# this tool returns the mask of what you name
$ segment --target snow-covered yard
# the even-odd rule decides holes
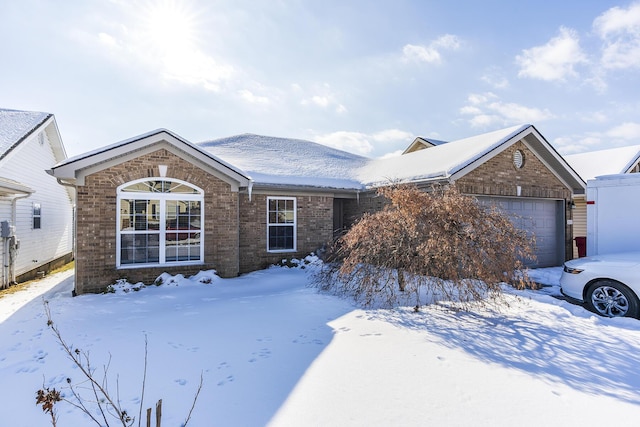
[[[67,376],[75,382],[82,379],[76,367],[66,358],[46,324],[40,291],[49,302],[54,321],[70,344],[89,352],[93,365],[101,368],[111,360],[108,372],[114,395],[117,375],[122,405],[137,416],[140,397],[146,335],[148,342],[148,373],[143,408],[152,407],[158,399],[163,398],[163,426],[178,426],[187,415],[202,372],[205,381],[190,426],[422,426],[539,426],[570,425],[595,426],[633,422],[640,414],[640,320],[600,318],[578,306],[551,297],[558,292],[559,268],[534,270],[535,278],[552,286],[539,291],[512,292],[508,297],[509,305],[499,312],[482,308],[455,313],[431,306],[416,314],[409,308],[387,310],[358,308],[350,302],[308,288],[308,269],[273,268],[232,279],[218,279],[208,284],[187,280],[135,292],[71,297],[73,278],[71,271],[49,276],[29,290],[0,299],[0,426],[48,426],[49,420],[35,403],[35,392],[44,385],[65,390]],[[92,425],[82,413],[63,402],[58,404],[59,426]]]

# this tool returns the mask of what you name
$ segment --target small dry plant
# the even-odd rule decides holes
[[[435,186],[428,192],[409,185],[393,185],[379,190],[379,196],[387,199],[389,203],[379,212],[364,215],[345,235],[335,241],[327,254],[324,266],[316,275],[314,283],[322,289],[345,295],[351,295],[365,305],[393,306],[408,300],[407,295],[412,293],[417,310],[422,302],[452,301],[461,306],[473,301],[495,301],[502,293],[502,286],[505,282],[519,288],[530,285],[523,268],[523,260],[535,259],[533,250],[534,240],[524,231],[515,227],[509,216],[494,207],[482,205],[476,198],[462,194],[453,186]]]
[[[83,378],[79,383],[73,383],[70,377],[65,380],[71,397],[67,398],[59,389],[44,387],[36,392],[36,404],[41,405],[44,413],[49,415],[52,426],[56,427],[58,420],[56,409],[56,403],[63,401],[80,410],[90,418],[96,425],[109,427],[111,421],[124,427],[132,427],[135,422],[135,417],[122,407],[119,396],[119,380],[117,376],[115,396],[110,389],[108,381],[109,377],[108,373],[111,359],[102,369],[102,374],[98,373],[97,369],[91,364],[89,353],[77,348],[73,348],[66,342],[57,326],[53,321],[48,301],[44,300],[44,307],[47,319],[47,324],[66,355],[79,370]],[[141,389],[141,397],[138,416],[138,426],[141,426],[147,374],[148,348],[148,343],[145,335],[144,368]],[[191,408],[182,426],[186,426],[190,420],[203,384],[203,377],[201,373],[199,384],[195,394]],[[160,427],[162,399],[156,405],[156,427]],[[146,410],[147,420],[146,426],[151,426],[151,408]],[[81,394],[88,392],[90,397]]]

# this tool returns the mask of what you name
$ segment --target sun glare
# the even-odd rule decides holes
[[[197,14],[191,10],[187,4],[183,1],[175,0],[160,0],[162,1],[150,2],[146,7],[142,18],[143,26],[143,36],[150,45],[155,49],[165,53],[179,51],[185,49],[191,49],[196,42],[197,26]]]
[[[138,9],[135,30],[128,33],[137,59],[151,65],[156,73],[166,82],[177,81],[184,84],[200,86],[213,91],[219,90],[221,83],[232,75],[234,69],[229,65],[220,63],[202,42],[206,30],[203,24],[203,13],[195,8],[193,0],[145,0],[144,4]]]

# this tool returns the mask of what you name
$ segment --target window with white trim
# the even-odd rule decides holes
[[[117,190],[117,202],[118,216],[116,249],[117,267],[199,264],[203,262],[204,256],[202,225],[204,221],[204,192],[199,188],[179,180],[164,178],[146,178],[121,185]]]
[[[267,197],[267,250],[270,252],[288,252],[296,250],[296,199],[291,197]]]

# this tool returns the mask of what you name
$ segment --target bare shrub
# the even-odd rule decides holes
[[[508,216],[494,207],[484,206],[474,197],[461,194],[455,186],[433,187],[428,193],[410,185],[393,185],[379,190],[379,195],[388,199],[389,203],[381,211],[365,215],[330,248],[325,266],[316,277],[315,283],[323,289],[350,295],[366,305],[379,304],[391,306],[412,300],[418,309],[422,302],[453,301],[460,303],[491,300],[500,296],[504,281],[520,288],[528,284],[527,276],[523,272],[523,260],[534,259],[532,240],[525,231],[516,228]]]

